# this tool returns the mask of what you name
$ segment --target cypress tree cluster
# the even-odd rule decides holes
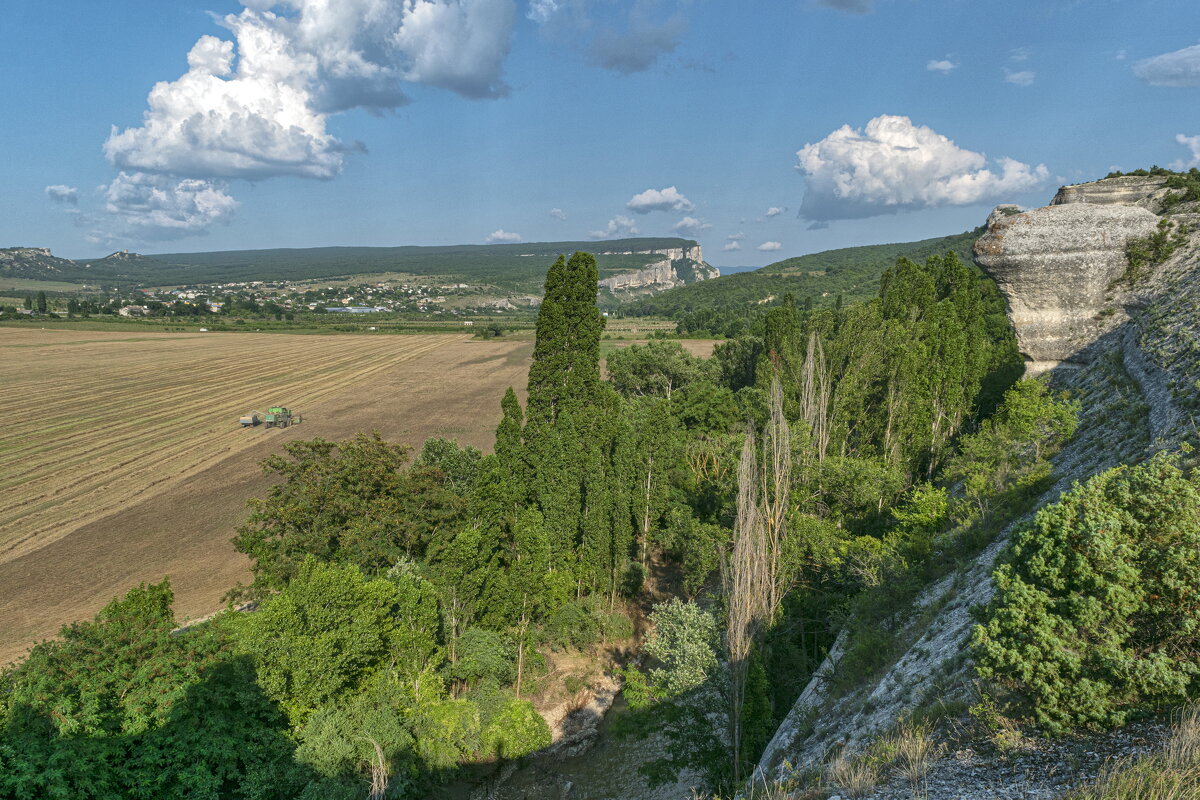
[[[576,252],[569,260],[560,256],[547,273],[544,298],[537,319],[535,348],[529,374],[527,409],[524,422],[514,393],[510,389],[503,402],[503,417],[497,431],[495,480],[509,488],[494,487],[485,491],[517,500],[514,506],[527,506],[539,512],[548,535],[551,568],[568,574],[577,597],[587,591],[614,594],[633,543],[630,500],[623,467],[630,457],[630,430],[620,412],[621,398],[600,379],[600,339],[605,323],[596,305],[597,269],[593,255]]]

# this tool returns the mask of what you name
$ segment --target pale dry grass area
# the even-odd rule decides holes
[[[428,436],[442,436],[483,448],[490,448],[504,388],[525,386],[530,342],[470,340],[466,335],[326,336],[267,334],[99,332],[0,328],[0,599],[0,664],[10,661],[35,640],[54,633],[60,624],[93,615],[105,602],[140,581],[171,576],[179,617],[199,616],[219,608],[222,593],[248,575],[246,561],[229,543],[249,497],[262,495],[271,484],[257,463],[293,439],[321,437],[339,441],[375,429],[388,439],[418,447]],[[286,429],[240,428],[240,414],[283,404],[304,416],[304,423]]]
[[[1180,713],[1162,752],[1139,758],[1125,758],[1112,761],[1091,784],[1068,793],[1065,800],[1195,800],[1200,797],[1200,709],[1192,707]]]

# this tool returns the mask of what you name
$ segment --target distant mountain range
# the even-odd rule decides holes
[[[256,281],[297,281],[389,272],[460,280],[474,284],[491,285],[503,290],[539,291],[548,265],[560,254],[581,250],[601,253],[597,258],[601,278],[636,271],[661,260],[663,251],[687,251],[698,246],[695,241],[678,238],[635,238],[615,240],[480,245],[376,247],[330,247],[299,249],[273,249],[143,255],[122,251],[97,259],[74,261],[53,256],[47,248],[0,248],[0,277],[66,281],[103,285],[154,286]]]
[[[880,275],[901,256],[919,260],[952,250],[970,264],[972,245],[982,230],[912,242],[850,247],[786,259],[758,269],[714,277],[715,270],[703,262],[697,242],[676,238],[635,238],[616,240],[424,247],[339,247],[253,250],[145,255],[120,251],[99,259],[74,261],[53,256],[49,250],[36,248],[0,249],[0,277],[77,282],[99,285],[152,286],[286,280],[297,281],[391,272],[458,280],[503,291],[539,294],[547,267],[560,254],[581,250],[596,253],[603,287],[616,290],[617,296],[606,295],[605,305],[621,305],[635,313],[667,316],[703,308],[718,309],[768,302],[787,293],[831,303],[840,294],[846,302],[876,295]],[[634,291],[658,279],[652,274],[665,262],[677,266],[662,285],[646,289],[676,288],[638,295]]]

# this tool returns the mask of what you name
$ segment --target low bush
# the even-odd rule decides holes
[[[1079,726],[1110,726],[1122,724],[1133,710],[1182,701],[1197,694],[1200,666],[1195,656],[1200,639],[1200,478],[1181,469],[1177,457],[1159,456],[1140,466],[1113,468],[1074,488],[1015,533],[1009,559],[994,572],[997,594],[974,631],[973,648],[980,676],[1012,691],[1016,711],[1054,734]]]

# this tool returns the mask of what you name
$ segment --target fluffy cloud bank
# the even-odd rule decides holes
[[[1153,86],[1186,87],[1200,86],[1200,45],[1194,45],[1182,49],[1139,61],[1133,65],[1133,72],[1140,79]]]
[[[113,131],[103,149],[116,167],[202,178],[262,178],[285,175],[330,179],[341,171],[345,153],[359,146],[343,144],[326,130],[329,114],[359,107],[379,112],[408,102],[402,87],[407,82],[439,86],[469,97],[497,97],[508,93],[501,74],[515,11],[512,0],[311,0],[244,0],[245,10],[220,20],[235,41],[203,35],[188,54],[188,71],[175,81],[157,83],[150,93],[142,126]],[[276,15],[271,8],[294,11],[292,16]]]
[[[589,233],[590,238],[595,239],[599,239],[612,238],[618,236],[637,236],[640,232],[634,220],[626,216],[620,215],[609,220],[605,229],[594,230]]]
[[[236,203],[227,195],[225,180],[258,180],[285,175],[328,180],[341,173],[347,153],[363,151],[362,144],[340,141],[326,128],[330,115],[360,107],[376,114],[410,102],[404,87],[415,83],[442,88],[469,98],[494,98],[509,94],[502,75],[516,13],[513,0],[244,0],[242,11],[217,20],[233,39],[203,35],[187,54],[188,70],[176,80],[156,83],[149,95],[141,126],[113,130],[104,145],[105,156],[122,173],[111,186],[149,186],[154,175],[154,188],[181,199],[226,197],[225,211],[210,217],[223,222]],[[115,216],[114,230],[154,232],[140,193],[110,188],[104,209]],[[179,230],[178,216],[167,215],[165,233]],[[186,219],[199,221],[205,214],[183,213],[187,201],[176,207]]]
[[[1183,134],[1177,134],[1175,138],[1177,143],[1189,148],[1191,152],[1191,156],[1190,160],[1181,160],[1172,165],[1177,169],[1185,169],[1193,167],[1200,167],[1200,134],[1190,137]]]
[[[509,232],[502,229],[499,229],[487,235],[485,239],[486,243],[512,243],[521,241],[522,237],[519,233]]]
[[[627,202],[626,207],[630,210],[640,214],[646,214],[656,210],[677,213],[685,213],[694,210],[694,204],[678,191],[674,185],[660,190],[648,189],[636,195]]]
[[[685,217],[672,226],[672,230],[682,235],[689,236],[696,236],[703,232],[711,229],[712,225],[707,223],[700,219],[690,216]]]
[[[914,125],[908,117],[883,115],[870,120],[862,130],[845,125],[818,142],[807,144],[797,152],[799,169],[806,177],[807,188],[800,210],[802,217],[817,221],[858,218],[928,207],[977,204],[1034,189],[1050,176],[1044,164],[1033,167],[1010,158],[996,159],[997,170],[988,169],[986,155],[957,147],[953,141],[925,126]]]
[[[764,252],[771,252],[780,250],[782,248],[782,244],[777,241],[767,241],[757,246],[757,250]]]
[[[230,221],[238,205],[220,183],[195,179],[175,179],[168,176],[122,171],[104,190],[104,210],[113,217],[107,224],[88,233],[89,242],[106,244],[125,239],[156,241],[175,239],[204,232],[213,225]]]
[[[78,204],[78,188],[60,184],[46,186],[44,191],[49,199],[55,203],[74,206]]]
[[[931,60],[927,62],[926,69],[930,71],[944,74],[948,73],[957,68],[957,64],[947,59],[942,59],[938,60]]]

